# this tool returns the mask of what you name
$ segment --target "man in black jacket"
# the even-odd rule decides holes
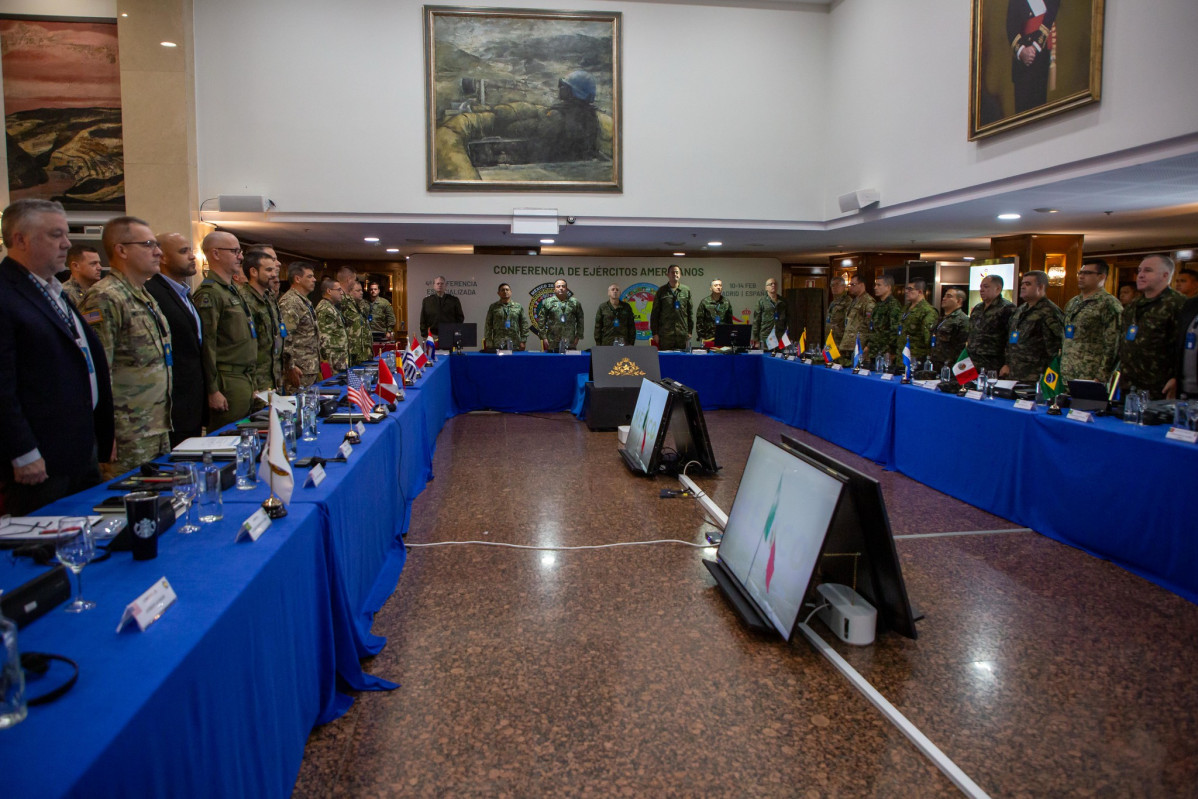
[[[194,248],[182,234],[166,233],[157,236],[162,253],[159,273],[147,281],[146,288],[157,302],[170,327],[172,343],[172,374],[173,380],[170,443],[172,447],[189,437],[200,436],[207,416],[207,399],[201,354],[200,321],[190,297],[191,281],[197,270]]]
[[[108,461],[113,451],[113,406],[108,366],[101,342],[66,299],[55,275],[63,270],[70,245],[67,218],[58,202],[26,199],[14,202],[3,211],[2,237],[9,254],[0,264],[0,494],[6,514],[26,515],[51,502],[100,483],[99,460]]]
[[[426,338],[430,331],[435,335],[439,335],[439,324],[443,322],[450,323],[463,323],[464,315],[460,301],[455,295],[445,293],[446,279],[442,276],[437,276],[434,280],[434,293],[428,295],[422,302],[419,325],[421,339]]]

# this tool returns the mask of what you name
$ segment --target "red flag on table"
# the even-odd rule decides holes
[[[376,392],[384,401],[389,403],[394,402],[399,398],[399,389],[394,376],[390,371],[385,361],[381,357],[378,363],[379,367],[378,376],[378,381]]]
[[[372,396],[365,386],[360,376],[351,371],[347,377],[348,390],[347,397],[351,402],[359,407],[364,415],[368,417],[374,405]]]
[[[409,349],[412,354],[417,369],[423,369],[428,363],[427,357],[420,343],[419,338],[413,335]]]

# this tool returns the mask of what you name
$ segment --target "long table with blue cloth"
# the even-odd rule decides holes
[[[411,503],[429,480],[437,433],[453,414],[449,364],[444,360],[429,366],[390,416],[366,428],[346,463],[330,462],[320,486],[302,486],[308,471],[297,467],[288,515],[273,522],[257,541],[233,543],[240,527],[268,495],[267,487],[224,491],[224,518],[189,535],[177,534],[177,525],[160,536],[158,558],[135,562],[129,552],[118,552],[83,569],[83,594],[98,606],[77,616],[56,609],[20,630],[21,650],[62,654],[79,663],[79,682],[57,702],[31,708],[25,721],[0,733],[0,782],[5,796],[287,796],[291,792],[310,730],[343,714],[353,702],[345,691],[390,689],[395,685],[363,672],[360,660],[378,652],[386,641],[370,632],[373,616],[394,589],[404,562],[402,538],[410,519]],[[163,576],[179,597],[146,632],[114,632],[124,608]],[[112,491],[102,485],[47,506],[37,515],[86,514]],[[333,456],[349,426],[325,422],[315,442],[298,442],[297,455]],[[0,552],[0,589],[11,590],[45,569]],[[57,662],[45,677],[29,682],[26,694],[34,696],[66,673]]]
[[[1186,499],[1198,468],[1198,446],[1166,439],[1167,426],[1143,427],[1102,416],[1085,423],[1037,411],[1015,410],[1013,400],[974,400],[892,380],[757,354],[662,352],[659,360],[661,374],[697,390],[704,409],[750,408],[815,435],[994,514],[1114,562],[1194,602],[1198,602],[1198,534]],[[581,392],[590,367],[588,354],[517,353],[510,355],[469,353],[452,357],[454,399],[460,411],[488,409],[516,412],[584,411]]]

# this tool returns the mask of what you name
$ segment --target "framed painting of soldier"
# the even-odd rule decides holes
[[[621,95],[621,13],[605,13],[424,6],[428,188],[432,190],[548,190],[618,192],[622,190]]]
[[[1101,86],[1104,0],[972,0],[969,140],[976,140],[1012,129],[1101,100]]]

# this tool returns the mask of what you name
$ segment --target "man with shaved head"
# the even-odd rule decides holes
[[[213,231],[202,240],[201,247],[209,266],[209,273],[195,293],[195,304],[201,319],[203,364],[208,396],[210,430],[217,430],[248,415],[252,401],[254,373],[257,361],[257,332],[250,312],[233,281],[233,275],[240,271],[243,255],[238,239],[226,231]]]
[[[146,282],[146,289],[156,300],[170,327],[172,346],[172,390],[170,443],[173,447],[187,438],[202,435],[208,407],[201,352],[200,318],[191,297],[192,287],[191,282],[197,272],[196,255],[190,240],[178,233],[161,233],[156,237],[162,253],[158,273]]]

